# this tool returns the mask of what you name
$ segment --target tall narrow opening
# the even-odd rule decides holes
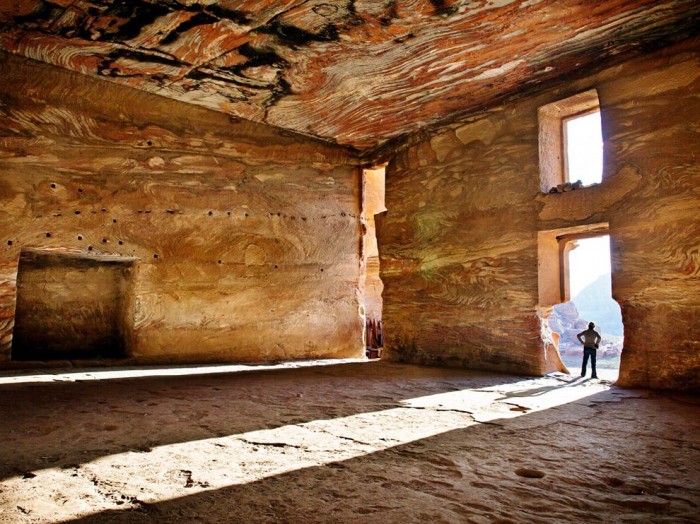
[[[573,182],[580,181],[583,186],[587,186],[601,182],[603,166],[603,143],[601,127],[601,116],[598,108],[584,113],[564,119],[562,123],[566,150],[565,161],[566,181]]]
[[[23,250],[20,255],[17,278],[17,296],[11,355],[12,360],[39,360],[121,358],[128,355],[130,323],[128,312],[128,294],[130,289],[133,260],[114,256],[86,256],[27,250]]]
[[[616,380],[619,373],[620,357],[623,345],[623,327],[620,307],[612,297],[610,238],[606,233],[595,236],[580,233],[558,236],[563,268],[563,298],[567,301],[553,306],[553,312],[549,317],[549,327],[559,335],[559,352],[564,363],[574,375],[581,371],[583,351],[581,343],[577,339],[577,335],[587,329],[589,322],[593,322],[602,339],[596,352],[597,375],[603,379]],[[591,375],[590,362],[587,371],[587,376]]]
[[[382,295],[383,285],[379,275],[379,249],[376,232],[375,215],[386,210],[385,205],[385,166],[378,166],[364,169],[362,181],[362,221],[363,225],[362,248],[363,275],[362,280],[366,329],[365,330],[365,339],[366,353],[369,358],[380,358],[383,344],[382,303]]]

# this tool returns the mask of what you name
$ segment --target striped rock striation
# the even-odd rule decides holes
[[[42,345],[57,358],[84,357],[70,340],[89,340],[94,354],[139,362],[253,361],[362,355],[363,305],[373,315],[383,303],[386,355],[391,359],[531,374],[564,369],[546,321],[562,287],[557,252],[563,235],[611,234],[614,294],[621,306],[626,336],[619,384],[690,389],[699,387],[698,248],[698,104],[700,3],[695,0],[502,0],[496,1],[242,0],[0,0],[0,363],[12,366],[13,351]],[[594,90],[600,102],[606,147],[603,183],[558,194],[545,194],[552,181],[540,176],[538,107],[575,95]],[[362,232],[371,230],[371,219],[363,220],[361,170],[387,162],[387,213],[377,219],[383,293],[375,277],[376,258],[362,246]],[[363,289],[375,290],[372,302],[364,304]]]
[[[241,118],[264,123],[348,145],[364,151],[445,120],[479,111],[498,100],[520,96],[556,78],[587,71],[619,58],[676,42],[695,34],[700,26],[700,4],[695,0],[501,0],[496,2],[456,0],[254,0],[109,0],[0,0],[0,49],[167,97],[203,106]]]
[[[605,224],[612,245],[612,291],[622,310],[624,336],[619,385],[687,389],[700,389],[700,164],[700,42],[695,39],[591,75],[526,100],[493,108],[462,122],[442,128],[426,140],[418,140],[400,151],[388,167],[386,181],[387,213],[377,221],[384,299],[385,357],[396,360],[536,374],[564,369],[545,322],[555,301],[542,292],[552,270],[541,257],[547,235],[569,230],[588,231]],[[538,107],[593,88],[599,95],[604,143],[603,183],[557,195],[542,192],[538,164]]]
[[[27,345],[45,346],[57,356],[80,358],[76,347],[54,341],[66,338],[93,341],[96,354],[129,358],[136,362],[268,361],[277,359],[358,356],[363,355],[360,276],[360,173],[355,156],[340,148],[254,123],[233,122],[225,115],[6,54],[0,54],[0,67],[4,74],[0,87],[0,359],[7,362],[13,349],[13,330]],[[115,347],[105,347],[100,341],[121,337]]]

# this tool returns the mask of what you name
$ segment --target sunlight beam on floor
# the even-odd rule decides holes
[[[49,468],[31,472],[32,477],[18,475],[0,483],[0,493],[24,493],[23,500],[3,500],[2,507],[21,508],[27,514],[54,515],[52,522],[63,522],[103,511],[137,508],[141,503],[153,504],[206,491],[247,483],[305,468],[321,466],[373,453],[443,433],[487,422],[506,419],[576,401],[604,390],[603,384],[571,388],[566,380],[554,381],[550,378],[525,380],[473,390],[467,389],[403,400],[394,408],[331,419],[315,420],[303,423],[215,438],[170,444],[143,451],[133,451],[105,456],[84,463],[62,468]]]

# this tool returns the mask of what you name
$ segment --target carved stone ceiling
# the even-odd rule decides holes
[[[700,0],[685,0],[253,0],[0,0],[0,49],[171,98],[203,106],[241,118],[262,122],[366,151],[427,126],[476,111],[506,97],[528,92],[550,81],[609,63],[622,53],[641,52],[697,34],[700,23]]]

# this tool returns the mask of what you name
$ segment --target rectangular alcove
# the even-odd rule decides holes
[[[132,272],[134,259],[109,255],[91,255],[58,253],[35,250],[23,250],[20,255],[17,279],[17,297],[11,356],[12,360],[39,360],[121,358],[127,356],[131,329],[131,323],[128,314]]]

